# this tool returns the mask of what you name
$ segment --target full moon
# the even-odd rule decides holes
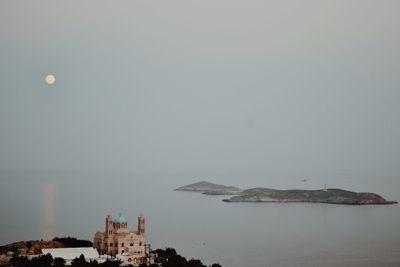
[[[49,75],[46,75],[45,80],[46,84],[51,85],[55,83],[55,76],[51,74],[47,74]]]

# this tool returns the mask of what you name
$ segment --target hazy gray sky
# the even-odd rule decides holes
[[[381,0],[227,1],[28,1],[2,0],[0,7],[0,171],[118,171],[143,173],[218,174],[255,174],[287,172],[301,175],[314,172],[321,173],[346,170],[397,177],[400,170],[400,19],[400,1]],[[48,73],[55,73],[56,85],[46,86],[44,76]]]

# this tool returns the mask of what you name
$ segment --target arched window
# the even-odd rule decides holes
[[[133,246],[133,243],[130,243],[130,246]]]
[[[139,246],[142,246],[142,242],[139,242]]]

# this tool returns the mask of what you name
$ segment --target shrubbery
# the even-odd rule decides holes
[[[192,259],[188,260],[177,253],[175,249],[171,248],[166,248],[165,250],[159,249],[153,251],[157,256],[155,260],[155,263],[150,265],[149,267],[207,267],[200,260],[196,259]],[[65,267],[65,260],[61,258],[53,258],[50,254],[46,254],[35,258],[29,259],[25,257],[14,256],[9,262],[15,267]],[[103,263],[98,263],[97,261],[93,261],[87,262],[83,254],[79,257],[74,259],[71,263],[71,267],[120,267],[123,262],[117,261],[107,261]],[[210,267],[222,267],[218,264],[214,264]],[[146,267],[149,265],[141,264],[140,267]]]
[[[30,259],[26,257],[20,257],[16,256],[10,259],[10,262],[13,266],[18,267],[48,267],[52,266],[53,262],[53,257],[49,254],[45,255],[41,255],[41,256]]]
[[[30,259],[26,257],[20,257],[16,256],[11,259],[10,262],[14,267],[65,267],[65,260],[61,258],[54,258],[49,254],[45,255],[42,255],[38,257]],[[121,261],[108,261],[99,264],[97,261],[93,261],[87,262],[84,256],[82,255],[79,257],[74,259],[71,264],[72,267],[121,267]]]
[[[63,244],[64,247],[73,247],[71,248],[78,247],[92,247],[93,245],[94,244],[90,241],[86,240],[82,240],[72,237],[64,237],[60,238],[56,237],[52,240],[55,241],[57,241]]]
[[[163,267],[206,267],[200,260],[196,259],[192,259],[188,260],[177,253],[175,249],[171,248],[166,248],[165,250],[159,249],[155,250],[154,253],[156,253],[157,257],[155,260],[156,263],[161,265]],[[221,265],[217,264],[213,264],[212,267],[221,267]],[[157,266],[159,265],[154,265]]]

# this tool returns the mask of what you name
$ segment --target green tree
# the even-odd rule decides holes
[[[99,265],[99,266],[104,267],[120,267],[122,263],[121,261],[112,261],[106,260],[104,263],[100,264]]]
[[[64,267],[66,263],[65,259],[57,257],[57,258],[54,259],[53,264],[54,267]]]
[[[11,265],[15,267],[22,267],[29,266],[30,262],[27,257],[25,257],[13,256],[10,260]]]
[[[53,262],[53,258],[50,253],[45,255],[42,255],[36,258],[32,258],[29,263],[28,266],[37,267],[49,267],[51,266]]]
[[[81,267],[84,267],[89,265],[85,258],[83,254],[81,254],[79,258],[75,258],[73,261],[72,259],[71,266]]]
[[[188,267],[205,267],[207,266],[203,265],[201,261],[197,259],[192,259],[188,261],[186,265]]]

